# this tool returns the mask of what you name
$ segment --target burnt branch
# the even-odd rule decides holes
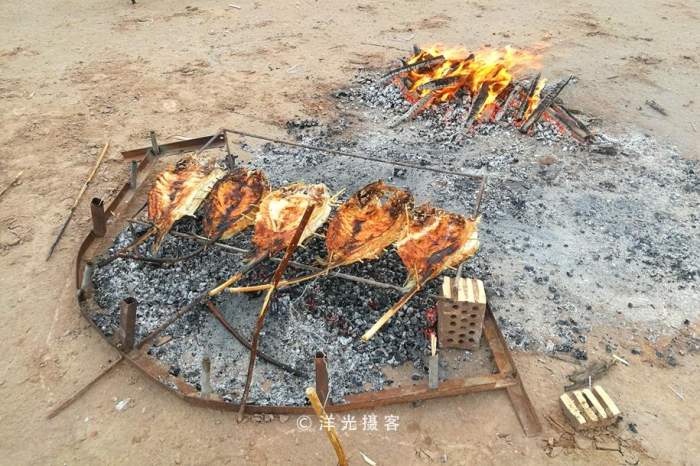
[[[521,120],[524,116],[529,104],[530,99],[534,94],[537,88],[540,79],[541,73],[538,73],[531,81],[527,93],[521,102],[520,106],[516,115],[516,120]]]
[[[489,93],[489,84],[485,81],[481,86],[477,95],[473,101],[463,127],[469,129],[475,120],[482,110]]]
[[[573,79],[573,75],[570,75],[567,79],[560,81],[548,95],[541,100],[536,108],[520,128],[521,133],[527,133],[532,126],[537,123],[542,115],[554,102],[554,101],[568,83]]]
[[[407,72],[413,70],[432,65],[440,64],[445,61],[445,57],[441,55],[437,56],[418,61],[414,63],[405,65],[394,69],[390,71],[381,77],[379,81],[381,82],[385,82],[396,76]]]

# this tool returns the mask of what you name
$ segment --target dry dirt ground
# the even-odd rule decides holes
[[[580,80],[566,95],[570,105],[602,118],[609,127],[634,126],[663,141],[676,144],[685,157],[698,159],[698,110],[700,3],[692,0],[648,2],[623,1],[555,2],[484,1],[270,2],[231,0],[167,1],[140,0],[136,6],[125,0],[4,2],[0,10],[0,189],[24,169],[20,182],[0,198],[0,295],[2,356],[0,360],[0,464],[333,464],[332,451],[320,432],[301,432],[294,421],[238,425],[231,414],[194,408],[169,395],[126,364],[118,367],[57,418],[47,421],[46,412],[89,380],[116,355],[77,314],[70,266],[82,233],[89,227],[88,204],[84,199],[51,261],[44,260],[51,241],[105,140],[112,140],[112,148],[87,196],[108,197],[127,173],[117,151],[145,145],[148,129],[155,129],[164,140],[206,134],[223,125],[280,135],[285,121],[293,117],[331,118],[334,110],[326,96],[359,67],[394,64],[400,51],[364,44],[370,42],[406,49],[413,43],[462,43],[474,48],[483,45],[543,46],[545,75],[575,74]],[[558,444],[561,433],[543,418],[546,414],[561,420],[556,401],[571,365],[539,354],[515,355],[546,431],[540,438],[525,438],[504,394],[486,394],[376,410],[378,415],[400,415],[399,432],[355,432],[341,434],[352,464],[363,464],[359,450],[381,464],[421,464],[446,460],[448,464],[502,464],[583,463],[700,464],[697,355],[688,351],[686,335],[658,343],[677,345],[678,367],[660,367],[653,349],[629,330],[597,328],[587,344],[591,357],[606,354],[599,340],[606,334],[619,343],[630,367],[616,366],[603,382],[627,414],[615,433],[624,441],[622,452],[593,450],[583,438],[578,448],[546,447],[550,437]],[[644,104],[652,98],[668,110],[668,116],[659,115]],[[131,398],[134,404],[122,412],[115,410],[115,399]],[[693,322],[680,331],[694,333]],[[630,432],[628,424],[635,423],[638,433]],[[640,346],[641,356],[628,352]]]

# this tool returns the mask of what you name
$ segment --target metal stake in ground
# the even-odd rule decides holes
[[[265,296],[256,324],[251,344],[249,364],[244,391],[240,403],[240,407],[238,415],[239,422],[242,421],[251,384],[255,364],[260,333],[273,295],[276,290],[279,283],[292,255],[296,248],[314,210],[314,205],[310,203],[307,207],[290,243],[288,245],[284,256],[274,273],[270,288]]]
[[[63,235],[67,226],[70,221],[79,202],[96,173],[103,159],[106,154],[110,144],[109,140],[104,146],[97,160],[93,169],[84,183],[79,193],[76,197],[73,204],[70,209],[68,215],[60,229],[54,241],[51,246],[48,254],[46,258],[47,262],[49,260]]]

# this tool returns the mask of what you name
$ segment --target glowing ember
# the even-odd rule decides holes
[[[484,84],[488,87],[488,94],[477,114],[481,114],[483,110],[495,104],[496,100],[511,83],[515,77],[529,70],[540,68],[540,57],[530,52],[513,48],[509,46],[501,49],[485,48],[470,54],[464,47],[448,48],[438,44],[423,48],[406,61],[407,72],[403,74],[406,98],[413,103],[430,94],[432,103],[446,102],[460,95],[461,91],[475,98]],[[538,91],[529,99],[528,115],[539,101],[539,92],[545,84],[543,80],[538,86]]]

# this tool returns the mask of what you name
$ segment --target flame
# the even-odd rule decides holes
[[[543,78],[537,84],[532,96],[528,100],[528,107],[524,115],[523,121],[527,119],[534,110],[539,103],[540,99],[541,92],[545,85],[547,80]]]
[[[508,87],[514,77],[527,70],[540,68],[540,55],[508,46],[498,49],[486,48],[470,53],[463,46],[445,47],[441,43],[423,48],[405,63],[409,65],[441,56],[446,59],[440,63],[411,70],[405,75],[408,79],[406,98],[413,102],[432,92],[434,96],[433,102],[446,102],[456,97],[458,91],[462,89],[467,92],[474,98],[484,84],[488,85],[488,95],[480,111],[495,103],[499,95]],[[449,85],[432,90],[420,87],[427,83],[444,78],[453,78],[455,83],[448,79]]]

